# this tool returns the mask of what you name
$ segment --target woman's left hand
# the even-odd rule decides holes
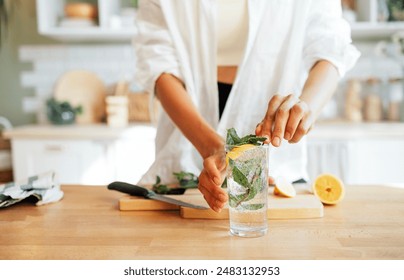
[[[255,132],[256,135],[267,137],[265,143],[269,143],[278,148],[281,144],[283,138],[290,143],[296,143],[300,141],[304,135],[308,133],[312,127],[314,122],[314,117],[307,103],[291,94],[286,96],[274,95],[269,102],[267,111],[265,117],[257,126]]]
[[[203,163],[204,167],[202,171],[199,176],[199,181],[198,188],[211,208],[212,209],[217,212],[221,211],[228,199],[227,194],[225,190],[221,188],[223,181],[224,174],[226,166],[225,155],[224,148],[222,151],[220,150],[214,153],[210,156],[204,159]]]

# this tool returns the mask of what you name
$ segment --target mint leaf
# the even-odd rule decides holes
[[[176,173],[174,172],[173,174],[177,179],[179,182],[180,187],[185,188],[196,188],[198,185],[199,181],[197,176],[190,172],[186,172],[182,171],[178,173]]]
[[[236,130],[233,128],[231,128],[227,130],[226,143],[228,145],[238,145],[238,142],[239,144],[241,140],[240,138],[237,134]]]
[[[257,210],[263,208],[265,204],[261,203],[263,204],[251,204],[243,205],[243,208],[247,210]]]
[[[246,188],[246,189],[250,189],[251,187],[246,176],[236,167],[238,166],[233,166],[232,171],[234,181],[238,183],[240,185]]]
[[[251,144],[259,146],[264,144],[262,143],[267,139],[264,137],[259,137],[253,134],[250,134],[240,138],[234,128],[231,128],[227,130],[226,143],[226,145],[233,146],[238,146],[246,144]]]

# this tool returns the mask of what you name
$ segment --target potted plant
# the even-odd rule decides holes
[[[395,21],[404,21],[404,0],[387,0],[387,2],[390,12],[390,20]]]

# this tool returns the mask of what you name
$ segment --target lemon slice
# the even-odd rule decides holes
[[[226,154],[226,164],[228,164],[229,158],[233,160],[237,159],[242,153],[248,150],[256,147],[255,145],[251,144],[243,144],[245,145],[237,146],[236,146]]]
[[[275,183],[274,194],[290,198],[296,196],[296,191],[294,187],[286,178],[282,177],[279,177],[275,179]]]
[[[336,204],[341,201],[344,197],[345,193],[345,188],[343,182],[339,178],[334,175],[330,174],[322,174],[317,176],[313,184],[312,188],[315,195],[322,203],[331,205]]]

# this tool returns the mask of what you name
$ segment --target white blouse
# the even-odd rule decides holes
[[[217,78],[217,28],[217,0],[189,1],[167,0],[140,0],[137,21],[139,33],[134,40],[137,56],[137,66],[136,79],[148,92],[154,93],[155,81],[163,73],[171,73],[183,81],[192,100],[200,113],[217,132],[225,138],[226,129],[233,127],[242,135],[253,133],[257,124],[265,115],[269,99],[276,93],[286,95],[292,93],[299,97],[309,70],[317,60],[328,60],[337,68],[341,76],[353,66],[360,54],[351,43],[350,26],[342,17],[341,0],[273,0],[269,1],[257,0],[248,0],[248,36],[235,81],[222,116],[219,122]],[[156,160],[138,183],[143,184],[154,183],[158,174],[164,182],[176,182],[172,172],[187,171],[199,175],[202,168],[202,159],[196,150],[177,128],[164,111],[160,114],[157,126],[156,147]],[[289,144],[283,140],[281,147],[270,149],[269,173],[273,176],[283,175],[291,181],[303,178],[309,179],[306,170],[306,155],[305,138],[296,144]]]

